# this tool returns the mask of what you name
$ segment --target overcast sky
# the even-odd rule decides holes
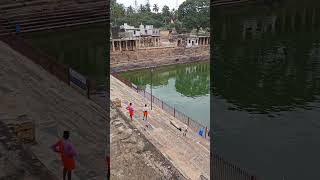
[[[182,2],[183,2],[186,0],[149,0],[149,1],[151,5],[151,10],[154,4],[157,4],[161,12],[162,7],[165,5],[169,6],[170,10],[174,8],[176,9],[176,5],[177,1],[179,6]],[[124,4],[125,7],[131,6],[130,5],[134,7],[134,4],[135,0],[117,0],[118,3]],[[141,4],[146,4],[147,0],[137,0],[138,7]]]

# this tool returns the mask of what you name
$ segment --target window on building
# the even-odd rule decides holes
[[[191,40],[189,40],[189,43],[191,43]]]

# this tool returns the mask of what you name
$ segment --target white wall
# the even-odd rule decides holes
[[[199,38],[187,38],[187,43],[186,47],[189,47],[198,46],[199,40]]]

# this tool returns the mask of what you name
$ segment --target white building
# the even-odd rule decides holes
[[[139,28],[140,28],[141,36],[160,36],[160,30],[158,29],[153,28],[153,25],[145,25],[145,27],[142,23]]]
[[[131,26],[126,23],[123,24],[125,25],[121,25],[120,28],[120,32],[124,32],[124,33],[128,34],[133,37],[150,36],[156,36],[156,37],[160,36],[160,30],[152,27],[154,26],[152,25],[145,25],[141,24],[138,29],[133,26]]]
[[[120,30],[123,32],[126,32],[132,34],[133,37],[139,37],[141,36],[140,29],[138,28],[133,27],[135,26],[130,26],[126,23],[123,23],[125,24],[120,26]]]
[[[189,37],[185,40],[188,41],[186,43],[186,47],[192,47],[200,45],[199,44],[199,38],[197,37]]]

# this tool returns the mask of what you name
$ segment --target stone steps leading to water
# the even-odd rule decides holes
[[[125,104],[129,102],[133,103],[135,110],[135,114],[133,123],[160,152],[171,161],[174,166],[183,174],[192,179],[198,179],[202,174],[209,179],[210,165],[210,159],[209,155],[210,149],[210,142],[200,136],[195,132],[190,129],[186,137],[183,136],[181,131],[177,130],[170,122],[174,122],[177,124],[183,125],[183,123],[165,112],[160,108],[156,106],[153,106],[153,110],[151,110],[148,119],[153,128],[149,128],[144,131],[143,128],[144,124],[142,121],[142,106],[147,103],[150,108],[149,101],[125,85],[117,79],[112,76],[110,78],[110,91],[112,100],[116,98],[121,100],[123,106],[120,110],[125,114],[129,114],[125,108]]]

